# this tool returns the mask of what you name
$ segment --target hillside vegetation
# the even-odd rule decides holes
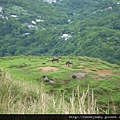
[[[101,113],[105,114],[106,113],[120,113],[120,101],[119,103],[120,97],[120,66],[103,61],[99,59],[77,56],[79,57],[63,56],[59,56],[59,62],[51,62],[52,58],[51,56],[27,56],[29,57],[23,56],[19,56],[17,57],[1,57],[0,60],[1,75],[0,76],[0,92],[1,105],[0,112],[3,113],[59,113],[63,114],[72,113],[82,114],[86,113],[93,113],[97,114]],[[51,80],[55,82],[51,86],[48,82],[44,82],[43,77],[41,77],[45,75]],[[64,63],[69,60],[73,61],[73,65],[68,66]],[[72,75],[76,75],[77,77],[73,79]]]
[[[30,55],[50,55],[59,56],[64,55],[83,56],[87,56],[97,58],[113,63],[120,64],[120,13],[120,2],[117,0],[84,0],[86,1],[80,0],[63,0],[59,2],[50,4],[41,0],[8,0],[2,0],[0,6],[0,57],[7,56]]]
[[[94,95],[92,91],[92,96],[88,96],[90,92],[89,89],[89,87],[86,93],[81,96],[79,96],[79,88],[77,88],[77,93],[74,93],[73,91],[70,103],[66,102],[64,96],[64,94],[59,95],[61,96],[55,97],[53,93],[52,96],[48,94],[47,95],[44,88],[44,84],[41,84],[41,86],[36,84],[31,84],[27,82],[17,81],[12,78],[8,73],[1,71],[0,84],[0,101],[1,99],[0,108],[0,113],[3,114],[99,114],[99,110],[96,104],[96,100],[94,100]],[[76,106],[75,99],[75,94],[77,94],[79,103]],[[104,111],[107,113],[110,111]],[[89,99],[89,101],[87,100],[85,99]],[[87,105],[86,103],[87,101]]]

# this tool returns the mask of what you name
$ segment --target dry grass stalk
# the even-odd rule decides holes
[[[70,99],[70,103],[66,101],[65,100],[65,94],[60,95],[58,98],[54,97],[54,95],[52,95],[46,94],[43,84],[39,85],[31,84],[26,82],[20,81],[15,80],[6,73],[3,73],[2,77],[1,75],[0,86],[2,91],[1,92],[0,100],[1,100],[0,106],[2,106],[0,110],[0,113],[25,114],[99,114],[99,110],[97,106],[96,101],[94,98],[94,94],[92,89],[92,93],[90,93],[89,86],[88,87],[87,91],[80,96],[80,87],[77,87],[76,92],[74,90]],[[77,98],[75,97],[77,94]],[[77,103],[76,101],[77,99]]]

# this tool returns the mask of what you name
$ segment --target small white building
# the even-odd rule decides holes
[[[52,3],[56,3],[58,1],[56,0],[44,0],[44,2]]]
[[[3,11],[3,9],[0,5],[0,13],[3,13],[2,9]]]
[[[67,40],[72,37],[70,34],[63,34],[61,37],[62,39]]]
[[[36,22],[43,22],[45,20],[37,19],[36,18]]]
[[[31,24],[36,24],[36,22],[34,21],[30,21],[33,23]]]
[[[107,7],[109,8],[105,8],[108,9],[113,9],[112,6]]]
[[[16,15],[9,15],[13,18],[18,19],[18,16]]]
[[[56,3],[61,1],[63,0],[42,0],[45,2],[52,3]]]
[[[22,36],[26,36],[32,34],[30,33],[23,33]]]
[[[33,29],[38,30],[38,27],[31,24],[29,24],[28,27],[29,29]]]

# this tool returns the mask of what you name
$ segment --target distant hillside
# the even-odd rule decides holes
[[[89,0],[84,1],[82,0],[75,0],[73,1],[69,0],[65,0],[54,2],[49,3],[42,0],[28,0],[30,1],[24,0],[2,0],[0,7],[0,56],[6,56],[29,55],[52,55],[56,56],[59,55],[86,56],[98,58],[105,60],[112,63],[120,64],[120,13],[120,2],[117,0],[99,0],[101,1]]]

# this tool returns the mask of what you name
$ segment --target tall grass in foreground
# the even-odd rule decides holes
[[[96,100],[94,98],[93,90],[90,97],[90,93],[89,88],[88,86],[88,90],[80,96],[79,92],[80,92],[79,88],[78,86],[75,93],[73,90],[72,97],[70,98],[70,102],[66,102],[64,96],[64,94],[60,93],[62,94],[58,97],[54,97],[54,95],[52,95],[46,94],[43,84],[39,85],[31,84],[26,82],[14,80],[14,79],[10,77],[10,75],[6,73],[2,73],[2,74],[0,77],[0,113],[3,114],[3,113],[6,114],[98,114],[100,113],[98,108],[96,104]],[[77,104],[75,101],[75,95],[77,95]],[[107,112],[108,111],[104,112],[107,113]]]

